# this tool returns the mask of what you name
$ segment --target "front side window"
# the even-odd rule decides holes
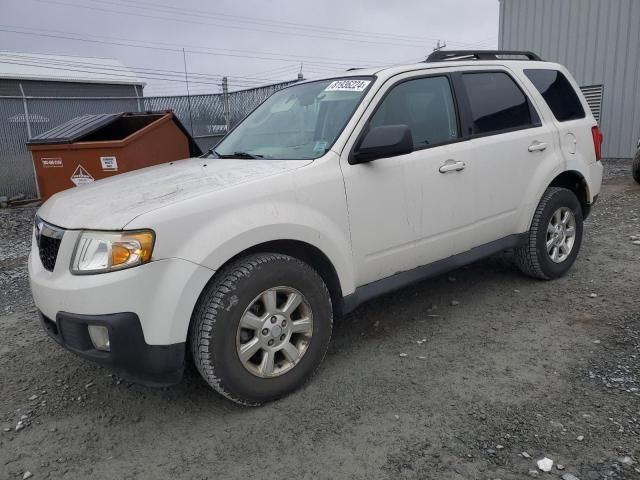
[[[457,116],[450,85],[447,77],[440,77],[428,77],[403,82],[394,87],[384,99],[370,120],[370,127],[394,125],[408,125],[411,131],[415,149],[449,142],[458,138]]]
[[[374,81],[374,77],[347,77],[347,78],[316,81],[293,86],[276,92],[247,117],[226,137],[215,148],[215,153],[221,157],[280,159],[312,159],[320,157],[332,146],[368,89]]]
[[[472,134],[486,134],[525,128],[533,125],[531,109],[527,97],[508,74],[501,72],[480,72],[478,73],[464,73],[462,77],[469,102],[472,124]]]
[[[564,75],[560,72],[556,70],[532,69],[524,70],[525,74],[541,94],[557,120],[561,122],[584,118],[585,113],[581,103],[574,89]]]

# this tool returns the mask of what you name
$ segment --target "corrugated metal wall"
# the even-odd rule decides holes
[[[32,197],[36,196],[36,181],[31,156],[25,146],[28,139],[28,133],[25,127],[25,118],[23,100],[15,98],[2,98],[0,102],[0,196],[9,196],[24,193]]]
[[[604,85],[604,95],[601,116],[601,124],[605,137],[603,155],[610,158],[628,158],[633,157],[640,132],[640,0],[500,0],[500,48],[516,50],[532,50],[548,60],[563,64],[571,71],[580,85]]]
[[[20,88],[21,85],[25,96],[50,97],[129,97],[142,96],[142,87],[136,85],[114,84],[84,83],[52,81],[17,80],[9,79],[0,79],[0,96],[19,96],[23,93]]]

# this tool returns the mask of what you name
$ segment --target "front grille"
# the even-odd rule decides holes
[[[39,245],[39,255],[42,263],[45,269],[49,271],[53,271],[56,261],[59,249],[61,243],[61,239],[52,238],[47,236],[41,235]]]
[[[38,217],[36,217],[35,221],[36,237],[39,253],[40,260],[45,269],[49,271],[53,271],[56,261],[64,232],[64,230],[49,224],[45,222]]]

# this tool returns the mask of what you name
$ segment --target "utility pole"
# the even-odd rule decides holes
[[[447,45],[445,40],[442,44],[440,40],[438,40],[436,45],[433,49],[433,51],[438,51],[444,49]]]
[[[229,103],[228,84],[228,80],[226,76],[222,79],[223,107],[224,119],[227,133],[230,129],[230,108]]]
[[[193,120],[191,102],[188,77],[187,71],[186,56],[185,50],[183,47],[182,51],[183,55],[183,59],[185,79],[187,93],[187,97],[189,114],[190,125],[191,135],[194,136],[193,124]]]
[[[303,81],[304,79],[303,73],[302,71],[303,67],[303,63],[301,61],[300,68],[299,72],[297,76],[297,81]]]

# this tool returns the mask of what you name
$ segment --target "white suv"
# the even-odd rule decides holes
[[[580,249],[584,221],[601,188],[600,131],[575,81],[562,65],[544,62],[530,52],[440,52],[433,53],[425,63],[347,72],[339,77],[303,82],[278,91],[257,108],[205,156],[147,168],[58,193],[38,210],[29,268],[33,296],[47,332],[64,347],[88,359],[109,365],[146,384],[165,385],[180,381],[186,357],[190,355],[206,382],[231,400],[252,406],[278,398],[300,387],[322,363],[332,332],[332,321],[368,299],[506,249],[514,249],[518,268],[537,279],[554,279],[568,272]]]

